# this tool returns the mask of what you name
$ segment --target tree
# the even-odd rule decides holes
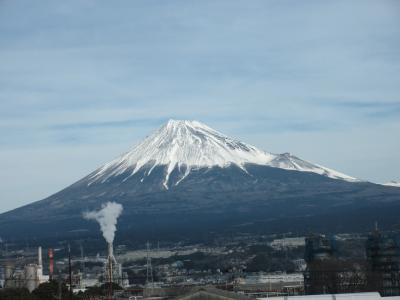
[[[109,288],[109,283],[105,283],[100,286],[93,286],[88,288],[85,292],[84,292],[77,295],[81,298],[79,299],[86,299],[91,296],[105,296],[108,294]],[[122,290],[122,287],[115,283],[112,283],[112,291],[121,290]]]
[[[36,297],[35,299],[46,300],[52,300],[57,299],[57,298],[59,294],[59,282],[54,280],[51,280],[51,281],[40,284],[32,293],[32,295]],[[64,299],[68,299],[69,293],[67,286],[63,282],[61,285],[61,290],[62,296]]]
[[[28,289],[24,288],[6,288],[0,290],[0,299],[3,300],[40,300],[35,297],[29,293]]]

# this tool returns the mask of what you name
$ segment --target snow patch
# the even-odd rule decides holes
[[[388,182],[381,185],[396,187],[400,187],[400,181],[390,181]]]

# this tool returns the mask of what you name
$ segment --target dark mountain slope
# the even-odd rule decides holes
[[[307,172],[290,171],[266,166],[246,164],[247,173],[237,166],[205,168],[194,170],[177,185],[171,185],[167,191],[162,185],[166,167],[156,167],[144,181],[139,180],[149,169],[145,167],[124,181],[128,174],[123,173],[104,182],[97,182],[90,184],[90,175],[67,188],[41,201],[0,215],[0,236],[22,238],[27,236],[44,237],[58,237],[90,235],[95,226],[82,218],[82,212],[99,208],[101,204],[111,200],[121,203],[125,208],[119,224],[119,231],[122,236],[173,238],[191,237],[212,232],[228,233],[237,232],[256,232],[317,231],[321,230],[340,231],[367,230],[376,219],[382,226],[393,227],[398,223],[397,216],[400,212],[400,189],[363,182],[346,182]],[[171,180],[180,174],[179,169],[174,169],[171,174]]]

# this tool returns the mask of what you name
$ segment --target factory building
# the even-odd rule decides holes
[[[49,280],[49,276],[43,275],[42,252],[41,246],[38,249],[38,260],[37,264],[30,264],[26,265],[21,269],[15,269],[12,265],[8,265],[5,267],[5,271],[4,288],[27,288],[30,292],[37,288],[40,284]]]
[[[391,296],[400,295],[400,249],[394,237],[382,234],[377,227],[369,236],[366,245],[366,251],[369,268],[368,277],[368,282],[369,286],[380,292],[384,296]]]
[[[309,235],[305,240],[305,260],[308,264],[314,261],[320,261],[332,258],[333,252],[332,241],[327,238],[323,235]]]
[[[333,289],[332,284],[335,280],[334,278],[336,275],[334,271],[335,262],[333,258],[333,249],[331,241],[323,235],[311,235],[305,239],[305,259],[307,266],[304,275],[304,288],[306,294],[311,294],[330,293]]]

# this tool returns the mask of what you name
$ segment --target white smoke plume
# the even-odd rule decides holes
[[[88,212],[84,214],[84,218],[91,220],[95,220],[99,223],[102,232],[105,239],[108,243],[112,243],[114,239],[116,230],[117,219],[121,214],[123,209],[122,205],[114,202],[108,202],[105,204],[103,204],[101,210],[97,211]]]

